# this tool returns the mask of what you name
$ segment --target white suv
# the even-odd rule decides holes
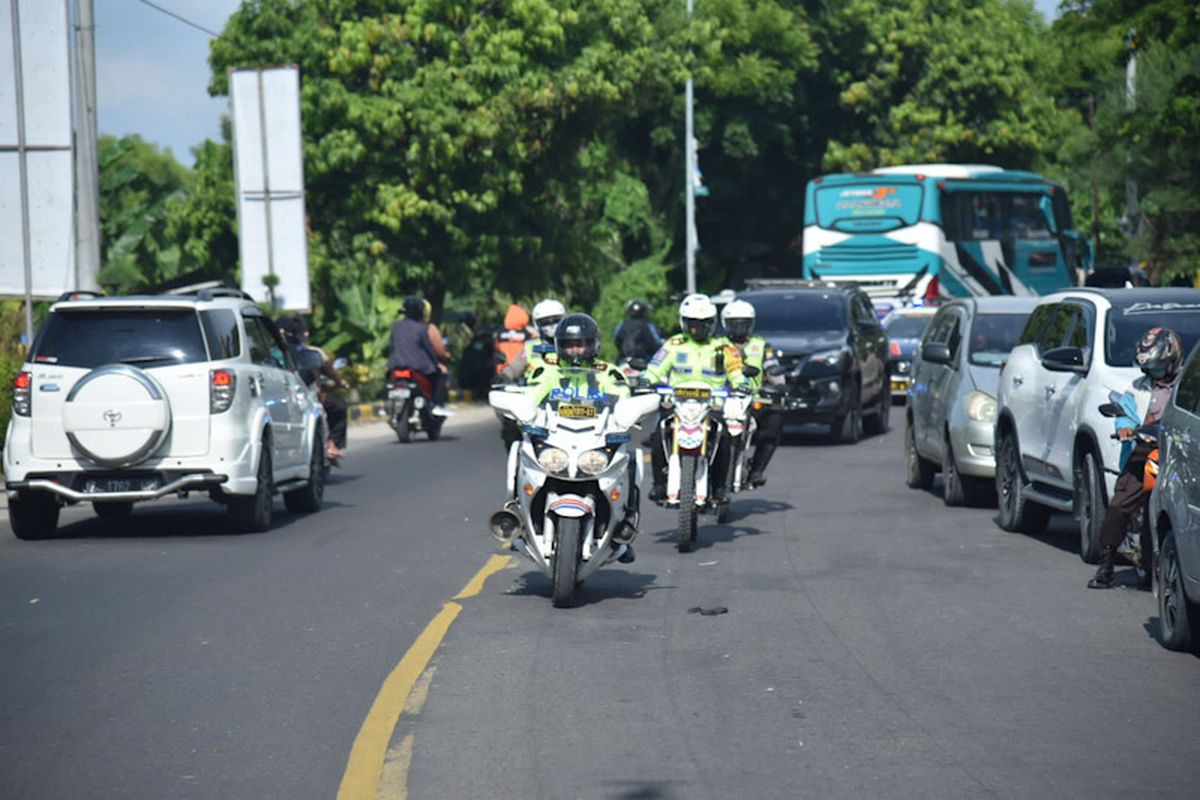
[[[62,503],[91,502],[100,517],[120,518],[129,514],[134,503],[198,490],[227,505],[231,524],[239,530],[260,531],[270,528],[274,493],[282,492],[288,510],[312,513],[320,508],[326,474],[325,454],[326,426],[321,406],[296,370],[318,368],[321,356],[310,352],[290,353],[273,322],[248,298],[236,290],[212,289],[189,295],[106,297],[81,293],[66,295],[51,307],[21,371],[13,378],[13,411],[3,456],[11,524],[19,539],[39,539],[54,534]]]
[[[1114,421],[1099,414],[1099,406],[1109,401],[1109,392],[1125,393],[1142,373],[1132,362],[1136,346],[1146,330],[1161,324],[1175,329],[1188,349],[1200,336],[1200,289],[1073,289],[1046,296],[1033,311],[999,378],[995,432],[1000,525],[1007,530],[1039,533],[1045,528],[1050,509],[1073,513],[1080,524],[1081,558],[1092,564],[1100,557],[1099,529],[1119,468],[1121,445],[1113,439]]]

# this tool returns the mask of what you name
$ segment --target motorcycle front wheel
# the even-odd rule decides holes
[[[560,608],[569,606],[576,586],[581,534],[581,524],[578,518],[561,517],[557,520],[555,549],[553,556],[553,589],[552,600],[554,606]]]
[[[690,552],[693,548],[696,539],[697,531],[696,481],[695,476],[697,464],[697,456],[681,454],[679,457],[680,467],[679,516],[677,533],[678,537],[677,549],[681,552]]]

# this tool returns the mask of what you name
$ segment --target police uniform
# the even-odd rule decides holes
[[[622,373],[607,362],[595,361],[589,365],[573,366],[559,364],[555,353],[547,353],[541,358],[542,364],[530,372],[527,391],[539,404],[547,401],[603,403],[628,396],[629,390]]]
[[[778,445],[783,430],[783,413],[771,405],[766,405],[761,409],[754,412],[758,423],[753,443],[755,448],[750,465],[750,479],[753,483],[761,478]],[[777,359],[769,346],[762,337],[752,336],[744,343],[733,343],[742,357],[744,365],[754,366],[759,372],[746,380],[755,391],[761,389],[767,379],[766,369],[777,364]]]

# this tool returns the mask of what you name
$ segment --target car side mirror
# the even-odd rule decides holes
[[[924,344],[921,349],[921,353],[922,359],[928,362],[936,364],[949,365],[952,360],[952,355],[950,349],[946,343],[930,342]]]
[[[1051,371],[1085,373],[1087,369],[1085,354],[1082,348],[1069,346],[1054,348],[1046,351],[1042,356],[1041,362],[1043,367]]]
[[[325,360],[319,352],[309,349],[304,349],[294,353],[294,358],[297,370],[316,370],[320,369]]]

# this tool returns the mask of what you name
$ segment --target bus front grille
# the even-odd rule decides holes
[[[818,253],[818,262],[830,264],[840,264],[889,263],[911,261],[916,261],[918,257],[918,248],[914,245],[895,242],[884,244],[857,244],[850,242],[844,242],[833,245],[821,247]]]

